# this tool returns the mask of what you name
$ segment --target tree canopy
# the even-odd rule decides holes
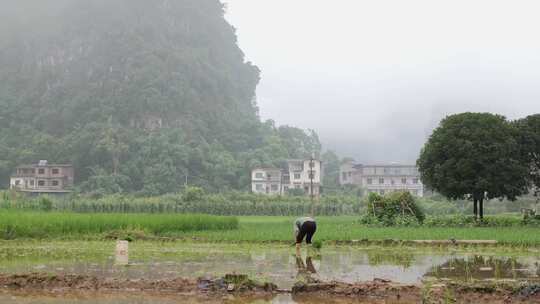
[[[321,158],[323,162],[324,166],[324,170],[323,183],[325,186],[325,188],[335,189],[339,188],[339,178],[340,168],[341,162],[339,156],[335,152],[331,150],[327,150],[322,154]]]
[[[277,127],[272,121],[260,122],[254,91],[259,81],[259,69],[246,60],[238,46],[234,29],[225,21],[223,4],[218,0],[164,0],[154,1],[132,0],[60,0],[40,1],[20,0],[5,4],[0,15],[0,153],[0,181],[5,186],[15,166],[43,159],[58,163],[72,163],[76,170],[76,182],[83,190],[99,194],[114,192],[138,192],[151,195],[178,191],[184,182],[216,191],[248,188],[250,168],[259,165],[276,165],[285,159],[305,157],[320,151],[320,143],[316,133],[286,126]]]
[[[484,199],[505,198],[513,200],[518,196],[528,192],[527,183],[528,167],[520,156],[520,146],[517,136],[517,129],[502,116],[486,113],[464,113],[446,117],[434,131],[423,148],[417,162],[423,182],[427,187],[432,189],[451,199],[459,199],[468,198],[474,201],[475,215],[483,216],[483,203]]]
[[[535,195],[540,196],[540,113],[535,115],[532,115],[520,120],[516,121],[516,126],[518,127],[520,136],[519,135],[520,142],[525,160],[529,165],[529,180],[531,185],[535,187]]]

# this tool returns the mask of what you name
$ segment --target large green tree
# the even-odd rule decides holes
[[[272,121],[261,122],[255,100],[255,90],[259,80],[260,69],[246,61],[238,45],[234,28],[224,19],[224,5],[218,0],[51,0],[43,1],[21,0],[4,2],[0,11],[0,151],[0,185],[6,186],[10,175],[16,165],[47,159],[52,162],[73,163],[76,171],[76,182],[82,190],[94,193],[133,192],[149,195],[180,191],[186,183],[215,191],[249,188],[250,169],[256,165],[275,165],[287,158],[296,158],[321,151],[317,134],[292,127],[276,127]]]
[[[324,166],[323,186],[327,189],[332,189],[334,190],[339,188],[339,178],[340,168],[341,162],[339,157],[333,150],[328,150],[323,153],[321,158]]]
[[[529,180],[534,189],[534,194],[539,197],[540,193],[540,113],[535,115],[532,115],[520,120],[516,121],[516,126],[518,127],[520,144],[525,162],[529,164],[530,171]]]
[[[474,213],[476,217],[483,218],[483,203],[485,199],[502,198],[513,200],[518,196],[527,192],[527,179],[528,167],[522,160],[520,156],[520,148],[516,135],[517,129],[502,116],[485,113],[464,113],[446,117],[434,131],[423,148],[417,163],[421,174],[422,180],[426,186],[442,194],[450,199],[471,199],[474,203]]]

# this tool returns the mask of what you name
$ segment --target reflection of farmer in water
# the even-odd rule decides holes
[[[312,258],[313,257],[309,256],[306,258],[306,262],[304,265],[303,259],[300,257],[296,257],[296,262],[299,274],[302,273],[306,272],[307,273],[315,274],[317,273],[315,268],[313,264]]]
[[[305,236],[306,238],[306,243],[310,246],[312,242],[312,238],[316,231],[316,223],[314,219],[310,217],[297,218],[294,224],[294,229],[296,242],[296,246],[297,256],[299,255],[300,251],[301,244]]]
[[[306,263],[304,265],[304,262],[301,256],[297,255],[296,258],[296,263],[298,272],[296,277],[298,281],[309,283],[317,282],[317,279],[311,276],[317,273],[315,268],[313,264],[312,257],[308,255],[306,259]]]

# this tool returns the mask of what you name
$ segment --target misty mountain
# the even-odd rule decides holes
[[[147,195],[176,191],[186,182],[214,190],[243,189],[248,185],[250,167],[266,165],[277,165],[288,157],[302,157],[321,150],[316,133],[288,127],[276,127],[272,121],[261,123],[255,99],[255,89],[259,81],[259,68],[244,60],[244,55],[238,46],[234,29],[224,20],[224,6],[217,0],[144,1],[140,0],[59,0],[35,1],[23,0],[4,3],[0,18],[0,167],[0,177],[4,185],[15,165],[45,159],[58,163],[73,163],[76,169],[76,179],[82,190],[98,193],[138,191]]]

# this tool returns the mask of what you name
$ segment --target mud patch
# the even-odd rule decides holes
[[[398,284],[386,280],[377,279],[368,282],[346,283],[334,281],[330,282],[313,282],[307,283],[299,282],[294,285],[292,289],[292,294],[297,297],[301,298],[307,294],[315,295],[319,297],[329,296],[334,297],[345,297],[366,300],[371,299],[397,300],[406,303],[417,303],[421,302],[421,287],[417,285]]]
[[[9,275],[0,275],[0,285],[4,288],[20,290],[47,290],[60,291],[91,290],[95,291],[102,290],[149,290],[164,291],[187,292],[192,291],[197,289],[197,281],[188,279],[171,279],[154,281],[145,279],[127,280],[111,278],[101,279],[96,277],[81,275],[55,275],[36,273],[31,274]]]
[[[315,282],[305,283],[299,282],[292,288],[293,299],[306,299],[307,297],[328,298],[330,303],[338,299],[348,298],[363,302],[376,303],[412,303],[437,304],[441,303],[484,303],[497,304],[520,303],[540,303],[540,285],[518,285],[506,283],[484,283],[468,284],[462,283],[415,285],[398,284],[385,280],[377,279],[369,282],[350,283],[336,282]]]
[[[158,280],[138,279],[100,279],[96,277],[77,275],[53,275],[34,273],[22,275],[0,275],[0,296],[7,295],[11,302],[6,303],[24,304],[26,299],[34,294],[51,297],[74,298],[70,303],[126,303],[118,300],[124,295],[135,297],[156,297],[151,303],[324,303],[399,303],[403,304],[416,303],[434,304],[451,303],[505,304],[512,303],[540,303],[540,286],[532,284],[520,285],[499,282],[466,284],[456,283],[400,284],[382,279],[376,279],[372,281],[353,283],[347,283],[335,281],[327,282],[312,280],[308,282],[297,282],[291,290],[279,290],[274,284],[256,282],[241,274],[231,274],[215,279],[186,279],[182,278]],[[109,299],[98,300],[111,292],[116,296]],[[72,296],[75,294],[87,294],[86,298]],[[31,303],[48,303],[47,301]],[[23,297],[12,296],[17,294]]]
[[[78,275],[53,275],[37,273],[32,274],[10,275],[0,275],[0,287],[5,289],[31,291],[73,292],[74,291],[139,291],[189,293],[226,293],[239,292],[247,294],[255,293],[271,293],[277,289],[276,285],[269,283],[262,283],[249,279],[243,275],[228,275],[223,278],[213,279],[197,279],[199,280],[180,278],[159,280],[137,279],[123,279],[109,278],[101,279],[97,277]]]

